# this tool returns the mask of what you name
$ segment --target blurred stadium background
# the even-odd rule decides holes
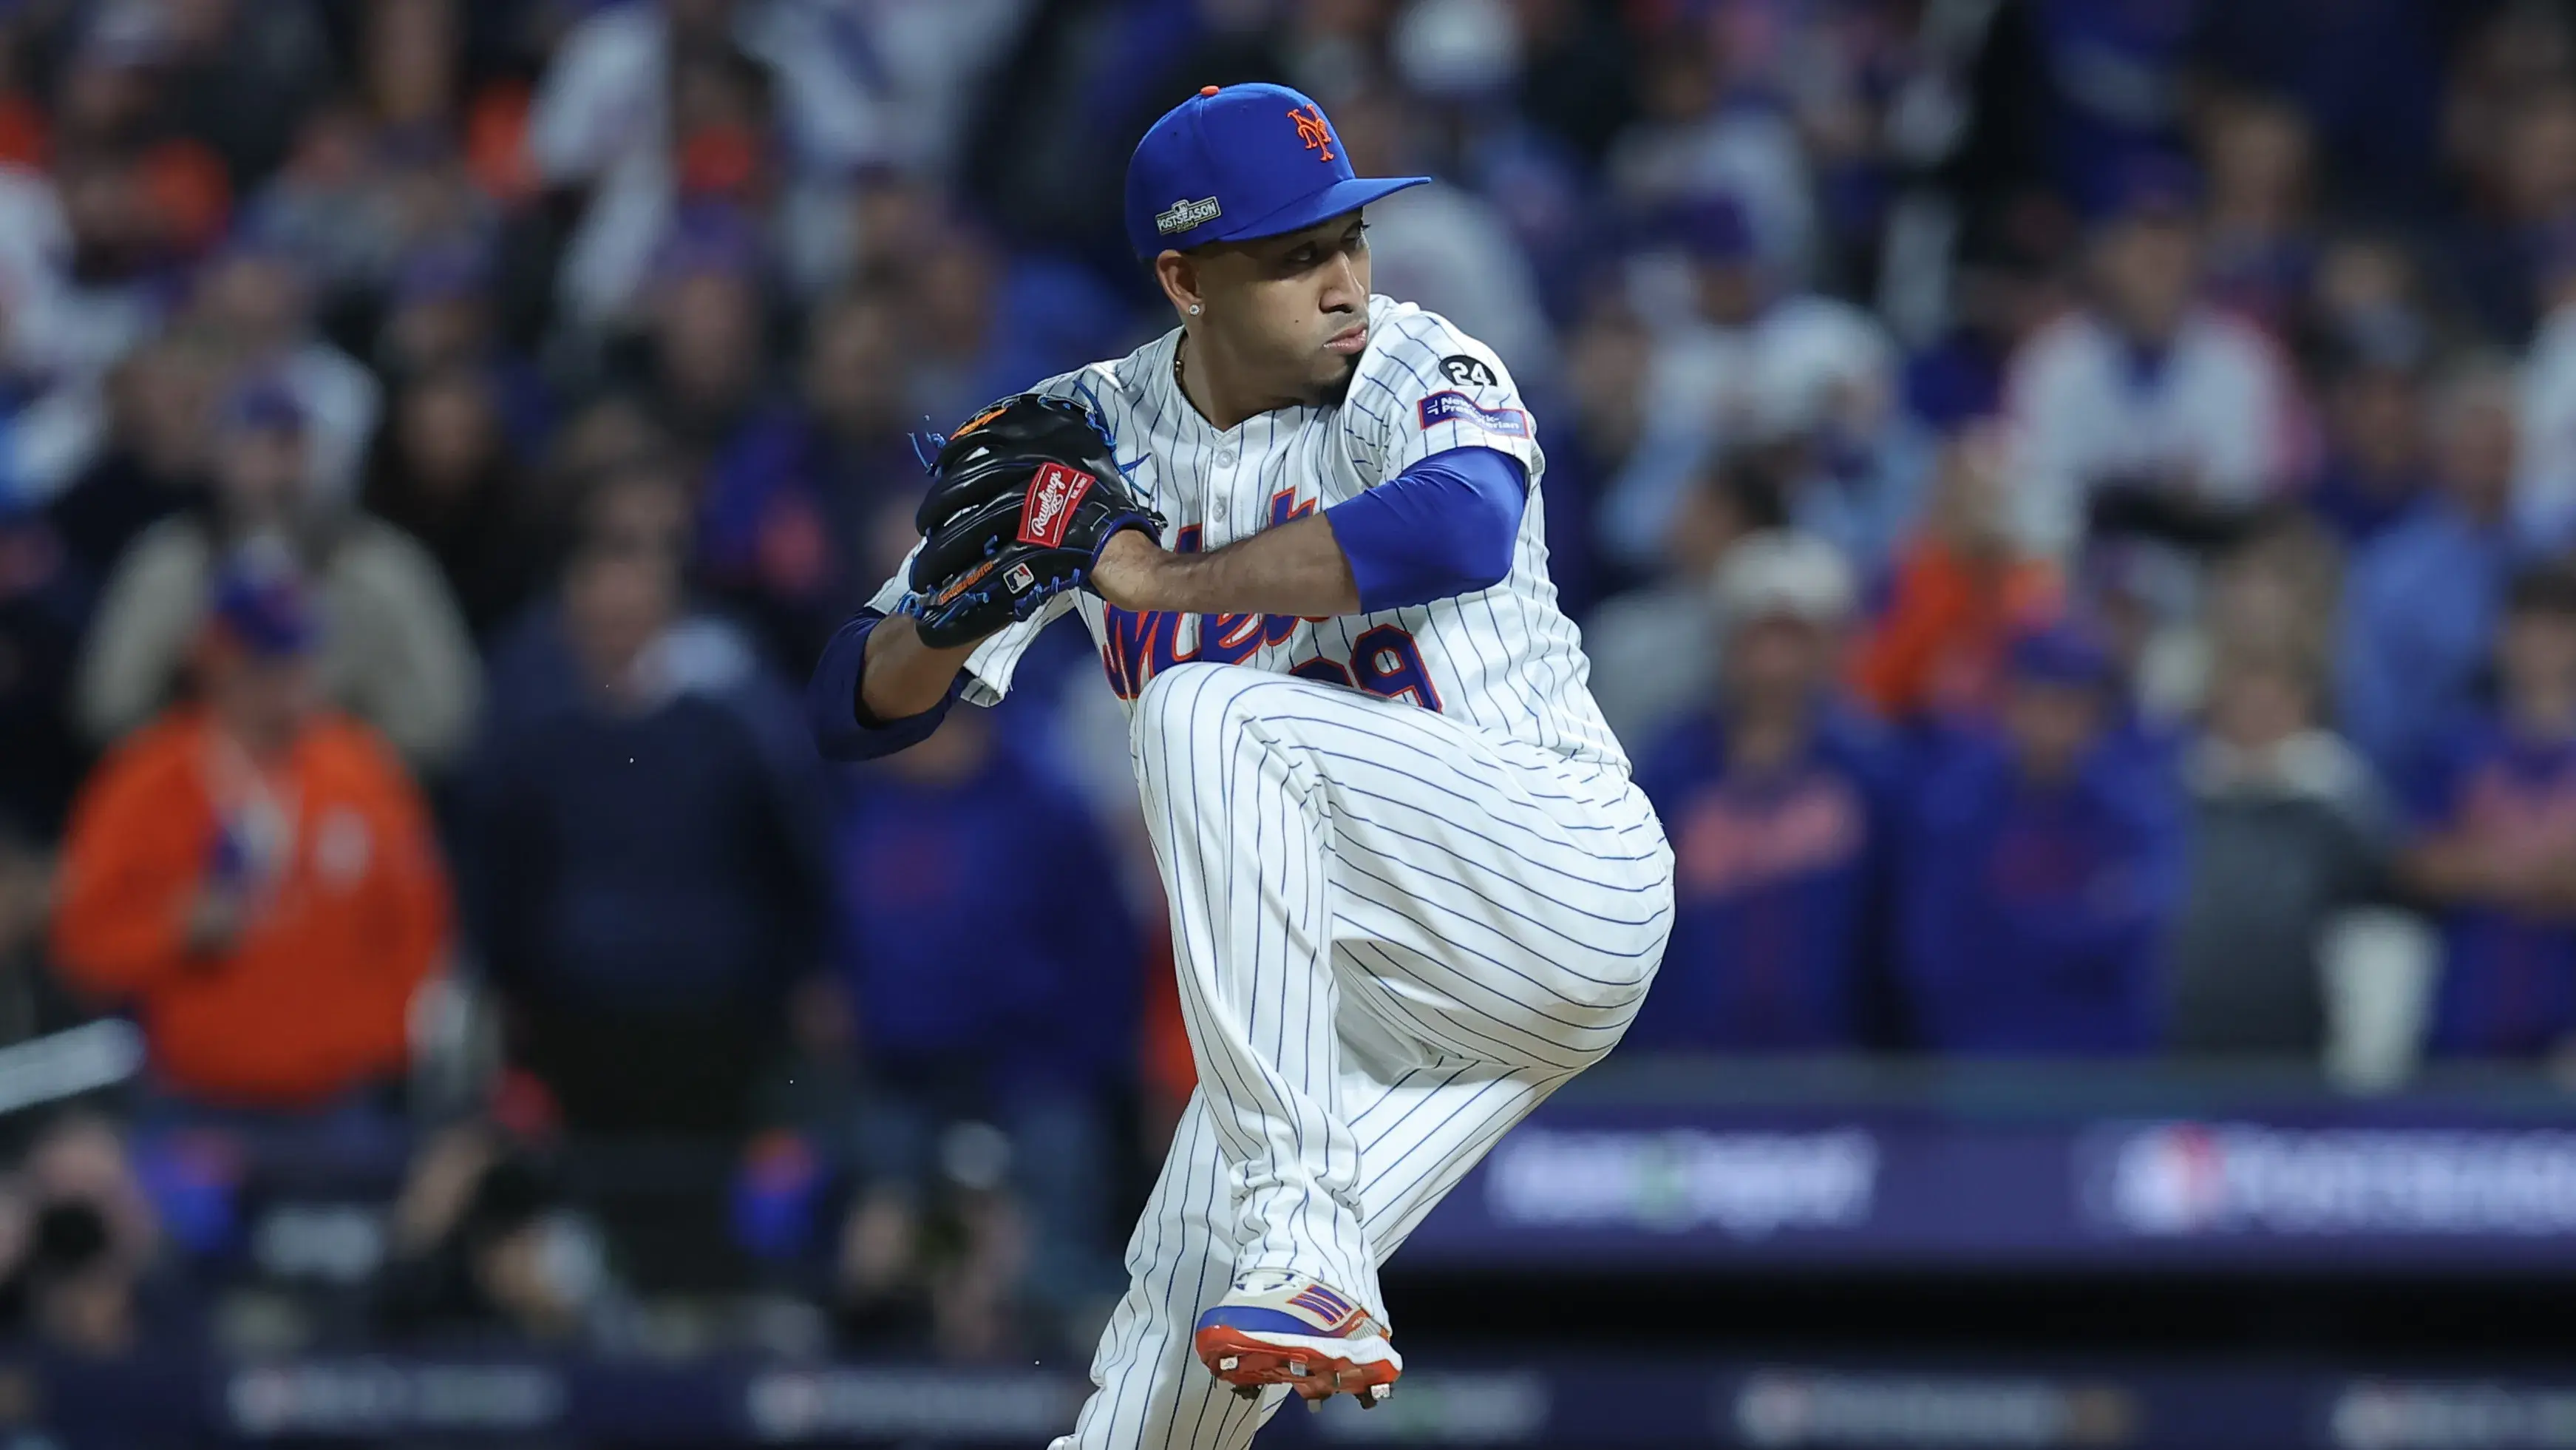
[[[1282,1416],[1273,1443],[2525,1450],[2576,1436],[2576,4],[2452,0],[0,0],[0,1043],[0,1446],[861,1444],[1036,1446],[1068,1426],[1126,1230],[1190,1077],[1115,708],[1070,630],[1005,707],[878,768],[828,774],[805,742],[796,695],[816,645],[901,556],[920,474],[905,435],[1169,325],[1117,235],[1119,169],[1149,119],[1203,83],[1284,79],[1322,98],[1361,168],[1440,177],[1373,212],[1377,288],[1449,314],[1511,363],[1541,422],[1552,568],[1680,855],[1681,927],[1632,1042],[1516,1133],[1407,1246],[1387,1285],[1414,1373],[1386,1412]],[[1125,900],[1073,899],[1060,841],[1127,864]]]

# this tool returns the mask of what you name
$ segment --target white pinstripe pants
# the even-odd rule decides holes
[[[1620,771],[1575,762],[1414,706],[1288,675],[1187,663],[1157,674],[1135,704],[1130,741],[1171,913],[1181,996],[1200,1081],[1125,1257],[1132,1281],[1098,1349],[1075,1443],[1087,1450],[1238,1450],[1288,1393],[1275,1386],[1256,1404],[1235,1399],[1189,1352],[1194,1321],[1243,1270],[1283,1267],[1316,1276],[1386,1319],[1376,1268],[1496,1140],[1559,1085],[1610,1050],[1626,1027],[1657,968],[1672,917],[1672,855],[1649,805]]]

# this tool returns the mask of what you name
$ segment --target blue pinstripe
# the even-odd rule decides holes
[[[1495,846],[1499,850],[1513,850],[1492,837],[1411,802],[1355,786],[1347,786],[1344,793],[1357,797],[1379,800],[1413,809],[1416,813]],[[1652,851],[1624,856],[1612,855],[1563,842],[1546,841],[1537,830],[1526,823],[1516,821],[1511,824],[1540,839],[1542,844],[1557,851],[1580,854],[1584,859],[1610,864],[1631,863],[1651,858]],[[1580,884],[1598,889],[1633,891],[1635,887],[1617,887],[1550,864],[1547,868],[1557,874],[1571,877]],[[1366,757],[1318,748],[1317,754],[1351,762],[1358,766],[1377,767],[1381,764]],[[1472,806],[1479,803],[1472,798],[1451,790],[1413,780],[1439,796]],[[1623,833],[1629,828],[1585,827]]]
[[[1480,1019],[1520,1034],[1527,1042],[1515,1042],[1466,1024],[1465,1019],[1455,1015],[1429,1016],[1394,993],[1380,992],[1373,1000],[1409,1026],[1422,1040],[1442,1044],[1460,1053],[1485,1060],[1510,1061],[1528,1058],[1551,1045],[1550,1040],[1517,1024],[1501,1024],[1501,1019],[1489,1016]],[[1516,1000],[1467,974],[1451,972],[1461,981],[1474,985],[1508,1005],[1517,1005]],[[1403,976],[1403,969],[1395,966],[1389,955],[1381,951],[1374,954],[1393,976]],[[1358,929],[1366,929],[1354,919],[1345,918]],[[1435,963],[1428,964],[1435,970],[1446,970]]]
[[[1254,1267],[1297,1267],[1384,1319],[1374,1268],[1497,1137],[1617,1038],[1650,973],[1668,912],[1669,854],[1624,778],[1549,756],[1526,762],[1465,724],[1306,680],[1193,663],[1161,674],[1138,700],[1132,741],[1173,906],[1185,1006],[1205,1082],[1129,1254],[1137,1282],[1103,1342],[1079,1443],[1240,1450],[1276,1403],[1237,1404],[1185,1355],[1190,1323],[1235,1273]],[[1351,1066],[1334,1023],[1368,1012],[1428,1056],[1385,1070]],[[1439,760],[1477,795],[1439,785],[1406,797],[1358,782],[1390,768],[1377,752],[1395,743]],[[1668,899],[1643,921],[1596,909],[1603,899]],[[1181,1290],[1174,1246],[1198,1264],[1196,1296]],[[1587,849],[1641,838],[1655,842],[1646,853]],[[1510,882],[1511,905],[1471,883]],[[1462,917],[1443,896],[1490,913]],[[1336,903],[1325,922],[1311,918],[1317,902]]]
[[[1580,937],[1489,896],[1462,877],[1438,877],[1439,881],[1476,897],[1488,905],[1527,922],[1566,941],[1604,956],[1631,959],[1660,952],[1603,953],[1589,947]],[[1637,927],[1650,925],[1661,917],[1629,919],[1583,909],[1530,887],[1520,875],[1482,863],[1466,862],[1469,867],[1497,877],[1511,885],[1526,888],[1524,893],[1590,920],[1613,926]],[[1412,841],[1434,851],[1445,849],[1443,843],[1354,815],[1355,819],[1403,840]],[[1417,812],[1426,819],[1448,826],[1459,834],[1499,846],[1491,837],[1431,812]],[[1645,894],[1658,889],[1649,883],[1610,888],[1621,894]],[[1346,793],[1395,804],[1396,799],[1354,789]]]

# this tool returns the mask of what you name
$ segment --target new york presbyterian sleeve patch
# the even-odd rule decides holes
[[[1498,435],[1522,438],[1531,436],[1527,415],[1523,410],[1512,408],[1488,408],[1478,405],[1463,392],[1445,390],[1423,397],[1418,406],[1420,426],[1426,431],[1447,423],[1469,424]]]

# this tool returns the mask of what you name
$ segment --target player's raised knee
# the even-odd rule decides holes
[[[1313,687],[1291,677],[1229,665],[1187,661],[1156,673],[1139,696],[1131,716],[1131,745],[1147,760],[1159,753],[1148,746],[1212,745],[1234,738],[1251,722],[1286,710],[1297,691]]]
[[[1131,744],[1149,760],[1154,752],[1146,748],[1159,742],[1176,745],[1200,737],[1224,717],[1233,678],[1254,673],[1223,665],[1185,661],[1154,673],[1136,699],[1130,715]]]

